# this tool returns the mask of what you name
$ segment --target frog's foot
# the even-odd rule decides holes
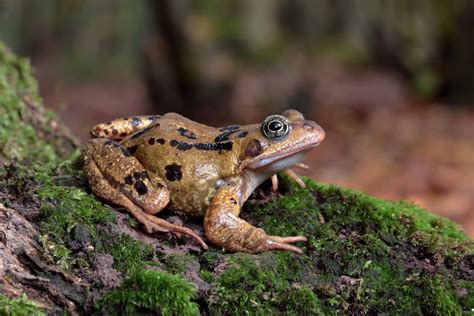
[[[229,251],[234,252],[242,252],[257,253],[272,250],[287,250],[302,253],[300,248],[287,244],[289,243],[307,240],[302,236],[281,237],[277,236],[269,236],[261,229],[255,227],[244,220],[238,217],[240,210],[238,195],[238,190],[231,188],[221,188],[214,197],[206,213],[204,220],[204,227],[206,236],[212,243]]]
[[[127,201],[122,201],[127,205],[123,205],[135,218],[139,222],[144,225],[146,232],[150,234],[156,232],[169,232],[177,234],[182,234],[187,236],[193,239],[205,249],[207,250],[209,248],[199,235],[190,229],[179,225],[173,224],[165,220],[152,215],[145,212],[139,207],[135,205],[129,200]]]
[[[304,182],[302,180],[293,170],[289,169],[288,169],[285,171],[287,175],[296,181],[301,188],[306,188],[306,186]]]
[[[295,180],[301,188],[306,188],[306,186],[304,182],[302,180],[293,170],[289,169],[288,168],[285,172],[288,176]],[[275,192],[278,190],[278,181],[277,174],[275,174],[271,177],[272,187],[272,191]],[[294,166],[297,167],[305,169],[307,168],[307,166],[303,164],[298,164]]]

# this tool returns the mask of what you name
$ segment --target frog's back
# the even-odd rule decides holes
[[[219,180],[231,176],[237,172],[238,161],[239,157],[235,154],[238,150],[239,143],[234,140],[246,135],[246,131],[241,131],[235,126],[218,129],[197,123],[174,113],[169,113],[158,119],[149,126],[125,139],[122,143],[140,162],[146,169],[158,175],[166,182],[171,195],[170,207],[195,216],[203,215],[205,209],[209,204],[216,190]]]

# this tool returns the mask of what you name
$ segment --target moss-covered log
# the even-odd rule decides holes
[[[298,245],[305,251],[302,255],[286,252],[269,252],[261,254],[229,254],[214,248],[204,252],[190,240],[164,234],[147,235],[126,213],[103,204],[90,193],[81,170],[80,152],[52,115],[45,112],[27,62],[17,58],[0,45],[0,155],[4,165],[0,170],[0,314],[22,315],[60,312],[64,310],[80,314],[159,312],[163,314],[311,314],[418,314],[457,315],[474,310],[474,243],[455,224],[408,203],[384,201],[359,193],[305,179],[308,189],[302,189],[286,178],[281,179],[280,193],[272,193],[268,183],[263,184],[246,204],[242,214],[245,219],[274,235],[306,235],[309,241]],[[201,233],[200,223],[187,220],[183,223]],[[179,221],[179,217],[172,214],[162,214],[172,220]]]

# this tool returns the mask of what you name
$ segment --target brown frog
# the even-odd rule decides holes
[[[313,121],[305,120],[302,114],[294,110],[289,110],[280,115],[272,115],[266,118],[262,124],[240,126],[234,125],[218,128],[211,127],[197,123],[173,112],[162,116],[146,116],[123,118],[95,126],[91,132],[92,139],[88,143],[84,152],[84,169],[94,193],[109,202],[123,206],[144,226],[147,232],[164,231],[184,234],[192,238],[207,250],[207,245],[195,232],[185,227],[170,223],[153,215],[166,207],[193,216],[204,217],[204,234],[211,243],[228,251],[255,253],[270,250],[289,250],[301,253],[300,249],[287,243],[307,240],[302,236],[282,237],[269,235],[238,217],[243,204],[258,185],[278,172],[284,171],[294,166],[299,166],[304,154],[319,144],[324,138],[324,130]]]

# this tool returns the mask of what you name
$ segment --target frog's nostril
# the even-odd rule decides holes
[[[310,131],[319,126],[315,123],[311,121],[305,121],[303,124],[303,129]]]

